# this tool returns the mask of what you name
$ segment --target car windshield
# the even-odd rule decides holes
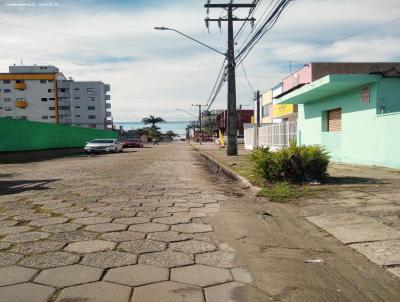
[[[89,143],[102,144],[112,144],[113,142],[113,140],[101,139],[96,139],[92,141]]]

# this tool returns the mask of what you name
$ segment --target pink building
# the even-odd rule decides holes
[[[323,62],[317,63],[313,62],[304,66],[304,67],[289,76],[283,80],[283,93],[293,90],[301,86],[312,82],[331,74],[366,74],[387,72],[394,68],[400,68],[399,63],[347,63],[343,62],[335,63],[329,63]]]

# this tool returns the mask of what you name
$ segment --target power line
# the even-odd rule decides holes
[[[264,23],[260,27],[250,40],[239,52],[236,58],[241,63],[248,55],[255,46],[269,30],[271,30],[274,26],[285,9],[292,0],[281,0],[274,8],[270,15],[266,18]]]
[[[239,53],[239,55],[235,57],[236,63],[235,69],[241,64],[243,63],[244,59],[248,56],[250,52],[253,48],[268,31],[273,28],[282,13],[286,7],[292,0],[281,0],[275,4],[275,6],[271,9],[271,13],[267,15],[264,19],[262,23],[258,28],[255,34],[253,34],[251,40],[243,47]],[[226,79],[226,72],[222,78],[218,77],[216,83],[218,84],[213,86],[218,88],[213,90],[209,99],[208,106],[208,110],[214,102],[225,83]],[[267,9],[262,16],[264,16],[274,1],[271,2]],[[244,71],[246,79],[250,85],[251,86],[244,68]],[[262,21],[260,21],[256,24],[258,24]],[[253,91],[255,90],[251,88]]]
[[[254,0],[253,3],[255,6],[256,7],[250,8],[249,13],[247,17],[247,19],[251,19],[254,15],[255,11],[257,10],[258,6],[262,0]],[[247,27],[247,21],[245,21],[241,26],[236,34],[234,38],[235,40],[238,39]]]
[[[220,81],[221,77],[221,76],[223,72],[226,67],[225,65],[226,61],[226,58],[225,58],[220,68],[220,70],[218,74],[217,78],[213,86],[213,88],[207,102],[207,106],[209,103],[211,106],[210,102],[214,101],[212,100],[215,90],[216,92],[217,85],[219,86],[218,82]]]
[[[242,69],[246,80],[249,87],[252,92],[254,92],[255,91],[248,78],[247,75],[243,62],[240,64],[242,67]]]

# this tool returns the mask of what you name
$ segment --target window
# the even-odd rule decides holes
[[[80,118],[82,116],[80,115],[75,115],[76,118]]]
[[[96,124],[89,124],[89,128],[93,128],[91,129],[96,128]]]
[[[3,80],[3,84],[11,84],[11,80]]]
[[[52,89],[48,89],[48,93],[51,93],[52,91]]]
[[[88,101],[96,101],[96,98],[94,97],[88,97]]]
[[[48,99],[46,98],[41,98],[42,103],[43,102],[47,102]]]
[[[11,111],[14,110],[10,107],[5,107],[5,111]]]
[[[12,99],[10,98],[4,98],[4,102],[12,102]]]
[[[52,83],[54,81],[52,80],[48,80],[48,83]]]
[[[95,89],[93,88],[87,88],[87,92],[95,92]]]
[[[82,107],[78,106],[75,106],[75,109],[80,109]]]
[[[24,80],[16,80],[16,83],[24,83]]]
[[[81,89],[79,88],[74,88],[75,91],[79,91]]]
[[[62,110],[70,110],[70,107],[68,106],[60,106],[59,109]]]
[[[55,116],[50,116],[51,119],[55,119],[57,117]]]
[[[68,91],[67,90],[66,88],[60,88],[59,91],[60,92],[64,93]]]
[[[339,109],[337,109],[331,110],[327,112],[327,131],[330,132],[340,132],[342,129],[342,111],[340,107]]]
[[[26,99],[24,98],[17,98],[16,101],[20,101],[18,102],[22,101],[26,101]]]
[[[16,118],[23,120],[27,120],[27,116],[19,116]]]
[[[41,85],[42,84],[45,84],[46,82],[46,80],[40,80]]]
[[[272,107],[271,104],[267,104],[267,105],[262,106],[262,117],[270,117],[271,107]]]
[[[54,101],[56,99],[54,98],[49,98],[49,101]]]
[[[11,93],[11,89],[4,89],[4,93]]]
[[[95,106],[88,106],[88,110],[95,110]]]
[[[55,109],[55,107],[49,107],[50,112],[51,111],[54,111]]]
[[[42,120],[47,120],[48,118],[48,116],[42,116]]]
[[[96,119],[96,116],[94,115],[90,115],[89,114],[88,119]]]
[[[76,97],[73,99],[78,100],[80,99],[80,97]]]

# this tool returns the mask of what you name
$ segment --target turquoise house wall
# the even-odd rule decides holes
[[[383,79],[377,83],[369,85],[371,89],[370,102],[365,104],[361,100],[361,87],[332,96],[325,99],[307,103],[299,107],[298,132],[298,143],[306,145],[320,144],[324,146],[330,153],[333,161],[348,163],[383,166],[395,168],[400,168],[400,79]],[[326,132],[324,128],[326,121],[325,111],[342,107],[342,132]],[[381,114],[381,106],[385,106],[386,110],[391,110],[391,114]]]

